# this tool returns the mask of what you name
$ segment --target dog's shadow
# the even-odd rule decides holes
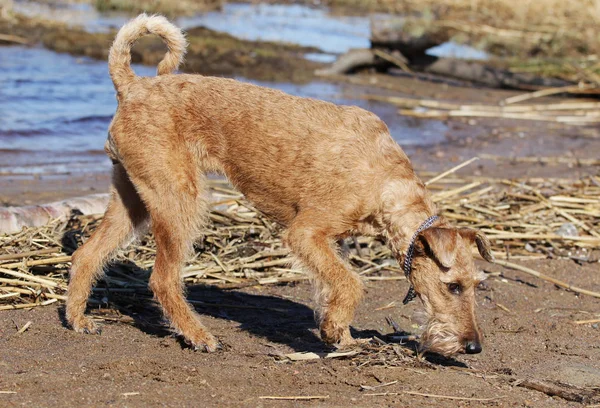
[[[201,316],[206,316],[238,322],[240,329],[254,336],[265,340],[272,346],[279,344],[286,345],[296,351],[321,353],[334,350],[331,346],[326,345],[319,337],[313,309],[303,304],[278,296],[255,294],[235,290],[223,289],[208,285],[187,286],[187,299]],[[111,288],[107,288],[104,294],[107,298],[111,309],[115,309],[123,315],[128,317],[132,325],[147,334],[159,337],[174,336],[163,316],[159,304],[151,297],[149,292],[133,301],[130,296],[123,297],[117,292],[111,292]],[[428,364],[440,366],[467,368],[467,365],[451,357],[447,357],[434,353],[425,353],[423,358]],[[361,330],[351,327],[351,333],[354,338],[370,339],[375,336],[386,341],[392,336],[412,334],[407,332],[395,333],[385,335],[375,330]],[[402,345],[416,351],[419,345],[415,340]],[[219,336],[218,330],[211,330],[209,319],[203,319],[213,334]],[[224,343],[226,348],[235,349],[236,343]],[[107,272],[109,279],[112,275],[111,270],[118,266],[112,265]],[[181,348],[189,347],[179,336]],[[103,291],[97,291],[96,299],[103,297]],[[65,325],[63,309],[61,316]],[[114,324],[110,320],[103,324]],[[129,268],[137,268],[133,263]]]
[[[313,310],[305,305],[285,298],[268,295],[259,295],[233,290],[224,290],[211,286],[198,285],[188,287],[188,298],[201,315],[206,315],[238,322],[240,329],[274,343],[285,344],[297,351],[323,351],[326,347],[315,333],[316,326]]]
[[[281,344],[286,345],[296,351],[321,353],[331,351],[331,347],[322,342],[319,336],[313,310],[306,305],[278,296],[255,294],[235,290],[223,289],[208,285],[187,286],[187,299],[201,316],[211,316],[215,318],[238,322],[240,329],[267,341],[272,345]],[[124,296],[110,288],[96,290],[94,300],[102,299],[101,303],[108,303],[110,309],[116,310],[137,328],[147,334],[159,337],[168,337],[174,334],[169,329],[168,322],[164,319],[160,307],[149,292],[135,299],[130,296]],[[458,360],[433,353],[426,353],[423,357],[428,364],[465,368],[469,367]],[[375,330],[359,330],[351,327],[352,337],[357,338],[373,338],[373,335],[385,340],[391,336],[411,334],[406,332],[384,335]],[[115,269],[122,271],[126,268],[132,270],[139,269],[133,264],[120,263],[111,265],[107,271],[108,279],[120,276],[115,274]],[[410,341],[403,346],[414,350],[418,349],[418,342]],[[58,311],[65,327],[64,307]],[[90,306],[91,315],[98,315],[99,311]],[[225,347],[235,349],[236,345],[225,343]],[[179,337],[181,347],[188,347],[183,340]],[[109,320],[105,320],[104,324],[114,324]],[[204,320],[210,330],[210,321]],[[211,330],[218,336],[218,330]]]
[[[201,316],[211,316],[215,318],[238,322],[240,329],[275,344],[284,344],[297,351],[325,352],[332,350],[320,340],[315,320],[314,311],[306,305],[279,296],[253,294],[237,290],[223,289],[209,285],[186,286],[187,299]],[[119,288],[110,287],[111,278],[123,280],[125,274],[134,277],[138,283],[148,283],[150,272],[140,268],[131,261],[121,260],[109,264],[105,271],[106,278],[102,279],[94,291],[88,312],[108,324],[113,320],[128,322],[148,334],[161,337],[171,336],[172,334],[159,306],[150,293],[143,288],[139,291],[139,296],[119,293]],[[61,242],[65,253],[72,254],[79,245],[78,230],[71,230],[64,234]],[[357,330],[352,328],[352,335],[356,338],[369,338],[378,332]],[[102,310],[102,306],[109,310],[115,310],[126,318],[106,319]],[[58,312],[63,325],[67,326],[63,307]],[[218,335],[218,330],[212,330],[213,334]],[[234,348],[235,344],[224,344]],[[210,323],[205,320],[210,331]],[[182,346],[187,346],[181,341]]]
[[[313,309],[305,305],[283,297],[249,293],[236,290],[224,289],[208,285],[187,286],[187,298],[201,317],[206,316],[238,322],[240,329],[269,342],[273,346],[280,344],[286,345],[296,351],[321,353],[332,351],[332,347],[326,345],[319,337]],[[173,336],[168,323],[164,318],[159,305],[152,297],[149,291],[135,298],[130,295],[123,296],[119,291],[101,284],[96,289],[91,302],[89,313],[103,321],[104,326],[121,322],[128,322],[146,334],[161,337]],[[435,365],[460,367],[464,368],[468,366],[452,357],[446,357],[433,353],[426,353],[423,357],[426,362]],[[107,279],[123,277],[115,271],[133,273],[141,271],[135,264],[122,262],[108,266],[106,273]],[[404,332],[385,335],[375,330],[361,330],[351,327],[352,337],[367,339],[375,337],[389,341],[389,336],[408,335],[412,333]],[[115,310],[126,319],[105,319],[105,314],[102,310]],[[419,344],[413,340],[402,346],[416,351]],[[67,324],[63,307],[59,309],[59,315],[66,328]],[[189,347],[179,336],[181,348]],[[236,345],[225,343],[225,347],[235,349]],[[210,321],[203,319],[211,331]],[[98,308],[98,304],[108,306],[106,309]],[[218,330],[212,330],[213,334],[219,336]]]
[[[187,299],[200,315],[201,321],[203,316],[211,316],[215,318],[238,322],[240,329],[274,344],[284,344],[297,351],[327,352],[332,350],[319,338],[313,309],[305,305],[279,296],[253,294],[236,290],[223,289],[208,285],[186,286]],[[163,337],[173,336],[168,323],[163,317],[159,304],[153,298],[148,290],[136,296],[121,294],[118,288],[106,287],[105,282],[122,277],[123,272],[134,273],[140,280],[139,269],[134,263],[120,262],[109,266],[106,271],[106,279],[97,286],[90,301],[89,313],[102,321],[103,325],[111,324],[115,321],[129,323],[146,333],[154,336]],[[372,337],[374,332],[352,329],[352,335],[356,338]],[[58,311],[63,325],[67,326],[63,307]],[[211,330],[209,319],[203,319],[209,330],[219,337],[218,330]],[[113,315],[116,310],[121,317],[116,319],[111,316],[107,319],[106,314]],[[226,343],[225,347],[235,348],[235,344]],[[182,347],[188,347],[180,338]]]
[[[201,316],[211,316],[215,318],[238,322],[240,329],[275,344],[284,344],[296,351],[317,352],[331,351],[332,347],[326,345],[319,337],[313,309],[303,304],[278,296],[254,294],[237,290],[223,289],[209,285],[187,286],[187,299]],[[110,286],[103,290],[100,284],[92,297],[96,302],[88,310],[109,325],[114,322],[102,318],[97,306],[108,304],[108,309],[116,310],[127,318],[130,323],[145,333],[160,337],[168,337],[173,335],[168,323],[163,317],[160,307],[148,290],[137,297],[122,294]],[[121,261],[110,264],[106,270],[106,282],[110,282],[111,278],[122,279],[124,274],[130,274],[147,283],[149,271],[141,269],[133,262]],[[428,352],[423,358],[431,364],[446,366],[468,367],[459,361]],[[351,333],[354,338],[360,339],[379,338],[387,340],[388,336],[374,330],[361,330],[351,327]],[[62,244],[65,252],[72,254],[77,245],[72,236],[65,234]],[[67,326],[63,306],[59,311],[59,316],[64,326]],[[413,341],[403,345],[416,351],[418,343]],[[181,347],[188,347],[180,337]],[[409,335],[403,332],[389,335]],[[225,344],[225,346],[235,348],[235,344]],[[205,322],[209,330],[211,322]],[[218,331],[213,330],[218,337]]]
[[[238,322],[240,329],[274,344],[284,344],[297,351],[327,352],[332,350],[319,338],[313,310],[305,305],[285,298],[268,295],[260,295],[234,290],[228,290],[206,285],[187,286],[187,299],[201,316],[206,316]],[[107,288],[105,292],[95,291],[102,297],[106,297],[111,309],[115,309],[121,314],[128,317],[131,323],[145,333],[160,337],[166,337],[172,335],[157,302],[152,299],[149,294],[138,298],[133,302],[130,296],[123,297]],[[352,329],[352,335],[356,338],[369,338],[373,336],[373,331]],[[211,329],[209,319],[203,319],[209,330],[219,337],[218,330]],[[235,344],[225,343],[225,347],[235,348]],[[112,274],[109,267],[107,273],[109,280]],[[181,340],[182,347],[188,346]],[[92,314],[98,313],[92,310]]]

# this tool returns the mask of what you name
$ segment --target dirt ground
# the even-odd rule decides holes
[[[191,287],[188,298],[211,303],[197,308],[206,324],[225,344],[226,350],[212,354],[191,351],[161,325],[155,304],[121,305],[112,294],[125,318],[114,312],[117,323],[104,323],[101,336],[77,334],[63,326],[61,306],[52,306],[26,311],[3,311],[0,315],[0,406],[24,406],[216,406],[263,406],[267,407],[308,406],[338,407],[347,406],[514,406],[563,407],[580,405],[518,386],[519,381],[529,379],[564,382],[591,391],[600,384],[600,330],[597,326],[572,324],[574,320],[588,319],[598,313],[598,300],[560,290],[553,286],[498,267],[481,264],[485,271],[502,273],[489,278],[477,295],[478,311],[485,338],[483,354],[445,359],[432,356],[421,362],[405,351],[395,354],[389,346],[375,346],[349,358],[291,362],[278,356],[299,351],[327,352],[318,339],[310,302],[311,289],[307,283],[292,285],[228,291],[207,287]],[[406,306],[400,305],[407,283],[372,282],[353,326],[357,337],[385,337],[391,330],[385,319],[390,315],[404,331],[414,332],[421,306],[416,302]],[[598,291],[600,287],[597,264],[580,266],[570,261],[535,261],[526,264],[552,276]],[[311,401],[263,400],[263,396],[320,396],[324,398]],[[488,401],[450,400],[413,395],[408,392],[471,398],[492,398]],[[33,322],[27,331],[17,335],[17,328],[29,321]]]

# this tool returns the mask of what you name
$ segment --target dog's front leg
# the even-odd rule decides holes
[[[353,319],[355,310],[363,295],[363,286],[359,277],[349,269],[333,248],[334,238],[328,232],[327,228],[314,227],[306,221],[324,218],[314,215],[310,217],[297,218],[287,232],[286,240],[291,249],[303,265],[309,269],[316,285],[317,301],[320,308],[319,312],[320,330],[322,338],[325,342],[341,347],[355,343],[350,334],[349,326]]]

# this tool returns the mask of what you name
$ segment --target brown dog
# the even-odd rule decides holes
[[[161,17],[141,15],[121,28],[109,53],[109,70],[117,92],[118,108],[110,127],[106,150],[114,162],[112,196],[103,221],[89,240],[74,254],[67,306],[67,320],[77,332],[98,333],[98,327],[84,314],[91,287],[112,255],[151,225],[157,244],[156,262],[149,284],[174,329],[195,347],[211,351],[218,349],[218,341],[206,330],[184,298],[180,270],[207,213],[205,173],[221,172],[259,209],[286,227],[285,241],[316,282],[319,296],[321,335],[325,342],[343,346],[354,342],[348,329],[363,292],[362,280],[347,267],[334,244],[341,237],[356,234],[386,237],[397,260],[409,249],[408,275],[416,292],[423,301],[430,319],[422,341],[425,348],[445,354],[481,352],[481,337],[474,314],[474,292],[480,278],[474,266],[470,246],[476,242],[483,257],[491,258],[488,241],[474,230],[452,228],[445,220],[430,218],[437,211],[423,183],[416,176],[406,155],[391,137],[385,124],[375,115],[362,109],[291,96],[282,92],[222,78],[172,74],[183,58],[186,42],[180,30]],[[156,34],[166,42],[169,51],[159,65],[157,78],[136,77],[131,68],[130,48],[135,40],[147,34]]]

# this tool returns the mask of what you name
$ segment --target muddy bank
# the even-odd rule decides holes
[[[298,82],[305,82],[314,78],[313,71],[322,64],[304,59],[304,54],[319,52],[319,49],[267,42],[257,42],[241,40],[227,34],[220,33],[201,27],[186,30],[189,45],[185,63],[183,67],[184,71],[209,75],[228,76],[242,76],[248,78],[269,81]],[[141,63],[153,65],[153,63],[147,60],[144,52]],[[152,38],[145,41],[151,45]],[[160,57],[160,50],[155,57]],[[141,43],[142,48],[145,43]]]
[[[134,14],[144,12],[161,14],[172,17],[173,16],[187,15],[199,12],[203,12],[220,8],[225,0],[179,0],[175,1],[165,0],[88,0],[100,11],[122,11]]]
[[[185,63],[182,67],[182,71],[208,75],[231,76],[242,76],[247,78],[268,81],[305,82],[313,78],[313,71],[323,65],[303,58],[305,54],[320,52],[315,48],[268,42],[241,40],[230,35],[199,27],[186,30],[189,45]],[[79,28],[73,28],[61,23],[15,15],[14,19],[0,19],[0,32],[5,32],[22,38],[31,44],[40,44],[53,51],[106,60],[108,55],[108,51],[116,33],[91,33]],[[166,49],[159,39],[147,37],[137,42],[132,52],[132,62],[155,66],[163,57]]]
[[[109,170],[101,173],[63,174],[46,175],[18,174],[5,175],[0,174],[0,206],[18,206],[40,204],[46,203],[58,200],[84,196],[97,193],[107,193],[111,180]]]

